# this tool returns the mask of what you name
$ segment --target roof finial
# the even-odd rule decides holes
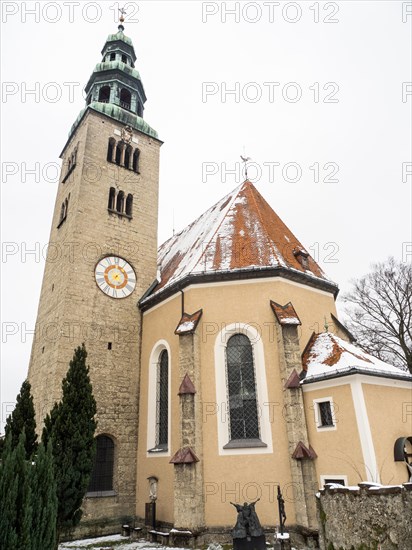
[[[118,9],[120,13],[119,21],[120,23],[118,27],[119,31],[124,31],[124,27],[123,24],[125,20],[124,15],[126,15],[126,11],[125,7],[121,7],[123,8],[118,8]]]
[[[251,160],[251,158],[245,156],[245,147],[244,150],[243,157],[241,154],[240,157],[244,163],[244,167],[245,181],[248,180],[247,167],[247,162]]]

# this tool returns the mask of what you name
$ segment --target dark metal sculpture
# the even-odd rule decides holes
[[[234,550],[260,550],[266,548],[265,536],[255,509],[255,505],[261,499],[258,499],[251,503],[245,503],[242,505],[231,502],[231,504],[237,509],[237,519],[236,524],[232,532]]]
[[[284,530],[286,519],[287,519],[285,511],[284,500],[279,486],[278,485],[277,490],[277,495],[279,515],[280,531],[280,546],[281,550],[285,549],[285,544],[283,534],[284,536]]]
[[[277,488],[277,495],[279,514],[280,528],[280,532],[283,536],[284,532],[284,526],[287,518],[285,512],[284,500],[280,489],[280,485]]]

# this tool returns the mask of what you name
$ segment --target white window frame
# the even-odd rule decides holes
[[[224,327],[216,337],[214,349],[215,353],[216,406],[216,417],[218,432],[218,452],[220,456],[237,455],[264,454],[273,453],[272,436],[272,428],[270,420],[270,405],[268,397],[268,393],[262,336],[254,326],[246,323],[234,323]],[[260,433],[260,440],[266,444],[266,447],[222,448],[230,442],[229,415],[226,376],[226,348],[229,338],[238,333],[246,335],[249,339],[252,346],[255,372],[256,398],[258,409]],[[279,423],[282,417],[279,413]]]
[[[325,397],[323,398],[313,399],[314,419],[317,432],[335,431],[337,428],[337,422],[335,412],[334,402],[332,397]],[[321,426],[321,417],[319,408],[319,404],[324,402],[330,402],[331,414],[332,414],[333,426]]]
[[[159,340],[153,347],[150,357],[148,372],[148,398],[147,421],[147,449],[146,456],[151,458],[158,457],[170,456],[171,452],[171,353],[169,343],[165,340]],[[167,450],[155,452],[149,452],[150,449],[156,448],[156,443],[157,435],[156,431],[157,427],[156,404],[157,397],[158,367],[160,356],[165,349],[168,354],[168,441]]]
[[[327,475],[320,475],[320,488],[323,489],[325,485],[325,480],[330,479],[336,479],[334,480],[341,479],[344,483],[345,487],[348,487],[348,480],[347,475],[339,474],[331,474]]]

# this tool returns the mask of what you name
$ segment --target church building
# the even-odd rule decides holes
[[[85,342],[94,394],[97,402],[96,461],[85,503],[80,532],[91,535],[118,532],[123,523],[144,527],[147,503],[155,501],[157,526],[165,533],[184,531],[199,542],[229,539],[237,514],[231,504],[260,500],[255,508],[264,527],[273,531],[279,522],[276,496],[279,485],[285,500],[288,527],[298,536],[315,536],[318,527],[315,493],[327,482],[355,485],[362,481],[396,485],[408,481],[407,448],[412,444],[410,414],[412,376],[361,351],[338,319],[335,301],[339,290],[248,179],[158,248],[157,238],[160,148],[163,142],[143,118],[146,96],[131,39],[125,35],[122,20],[117,33],[108,36],[101,57],[86,86],[87,104],[77,117],[61,154],[62,166],[50,238],[64,253],[59,262],[46,261],[29,371],[38,426],[61,395],[61,383],[75,348]],[[57,338],[48,337],[54,326],[63,327]]]

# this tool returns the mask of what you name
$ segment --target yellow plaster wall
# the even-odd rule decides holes
[[[412,385],[405,382],[390,381],[393,387],[386,385],[375,385],[364,383],[362,385],[375,451],[377,464],[382,484],[400,484],[408,481],[407,470],[404,464],[394,461],[394,442],[400,437],[408,437],[412,435],[412,416],[411,412],[412,394]]]
[[[283,399],[278,364],[278,352],[274,316],[270,306],[270,299],[283,305],[292,302],[302,322],[300,342],[302,352],[313,331],[322,330],[325,316],[329,317],[330,311],[336,315],[334,299],[332,295],[276,278],[249,282],[207,285],[193,285],[185,290],[185,312],[192,313],[202,308],[204,312],[196,332],[201,336],[202,394],[203,410],[207,411],[205,403],[214,405],[216,401],[215,360],[214,352],[217,335],[227,325],[234,323],[250,323],[258,330],[263,342],[272,432],[273,454],[219,456],[216,414],[204,415],[203,438],[206,525],[231,526],[237,516],[229,501],[240,502],[261,497],[257,510],[263,524],[274,525],[276,521],[276,485],[280,484],[284,492],[288,522],[295,522],[293,500],[300,497],[291,483],[286,429],[282,414]],[[179,403],[177,393],[180,382],[178,378],[178,336],[173,334],[181,315],[181,296],[177,296],[145,313],[143,319],[143,335],[138,465],[138,494],[137,515],[144,516],[144,502],[148,500],[147,477],[155,474],[159,479],[159,495],[157,513],[159,520],[173,521],[173,467],[169,462],[170,458],[146,458],[147,424],[148,363],[153,346],[160,339],[166,339],[171,347],[172,361],[172,400],[171,455],[179,448]]]
[[[320,475],[336,476],[347,475],[349,485],[356,485],[360,482],[366,480],[366,474],[361,445],[358,429],[350,384],[346,384],[338,386],[312,390],[310,385],[305,387],[304,395],[305,411],[310,442],[318,456],[315,462],[317,474],[317,480],[320,485]],[[313,400],[330,397],[333,401],[333,408],[336,420],[336,430],[317,430],[315,421]]]

